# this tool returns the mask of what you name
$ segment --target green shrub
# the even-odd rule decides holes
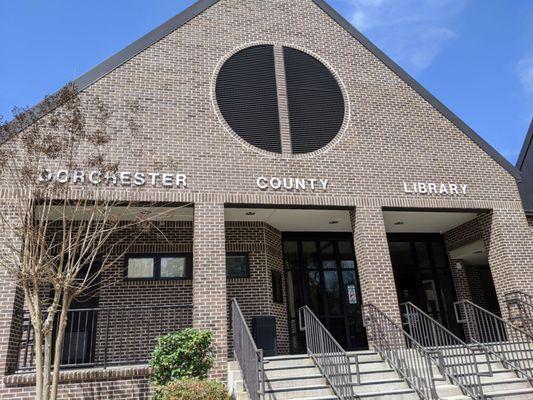
[[[211,380],[184,379],[172,382],[160,389],[159,394],[161,400],[231,400],[225,385],[219,382]]]
[[[212,335],[210,331],[187,328],[183,330],[160,337],[158,339],[149,364],[153,371],[151,378],[152,383],[157,387],[161,387],[171,382],[179,379],[188,378],[205,379],[213,364],[214,358],[214,352],[212,346]]]

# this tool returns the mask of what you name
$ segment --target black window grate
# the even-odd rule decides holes
[[[216,87],[216,95],[220,111],[228,124],[234,132],[249,143],[263,150],[281,153],[281,141],[273,46],[254,46],[241,51],[232,56],[223,66],[218,76]]]
[[[278,153],[282,152],[274,47],[269,44],[247,48],[237,53],[228,59],[221,69],[216,82],[216,96],[219,108],[225,120],[232,130],[243,139],[254,146],[267,151]],[[341,129],[344,118],[345,103],[341,90],[333,74],[320,61],[308,54],[292,48],[284,47],[283,52],[287,90],[287,97],[292,148],[283,150],[288,153],[301,154],[316,151],[331,142]]]
[[[313,57],[296,49],[285,47],[284,53],[288,100],[292,150],[294,154],[313,152],[325,146],[332,141],[341,129],[344,118],[344,111],[345,107],[343,95],[336,80],[332,74],[323,64]]]

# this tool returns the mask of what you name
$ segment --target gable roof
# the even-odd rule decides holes
[[[519,184],[519,190],[521,195],[524,208],[528,214],[533,214],[533,118],[516,164],[517,169],[521,172],[523,179]]]
[[[520,181],[520,172],[497,151],[464,122],[391,59],[371,42],[343,17],[323,0],[311,0],[322,10],[357,40],[437,110],[513,176],[516,180]],[[144,50],[160,40],[218,2],[220,0],[199,0],[188,8],[150,32],[76,79],[73,83],[77,90],[81,91],[111,72]],[[48,108],[44,110],[41,102],[31,109],[33,120],[40,118],[52,110]],[[20,126],[15,129],[20,132],[26,126]],[[0,137],[4,136],[0,131]]]

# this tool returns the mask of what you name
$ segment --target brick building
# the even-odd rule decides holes
[[[307,304],[346,349],[361,349],[373,344],[363,327],[362,304],[374,304],[399,323],[399,303],[411,301],[456,333],[462,330],[455,320],[454,301],[466,299],[505,315],[505,294],[514,291],[533,293],[533,239],[519,191],[520,169],[513,166],[322,0],[202,0],[84,75],[75,82],[82,96],[96,95],[112,109],[112,123],[125,128],[131,103],[142,122],[140,130],[112,138],[108,155],[121,166],[114,185],[84,170],[82,185],[100,184],[109,196],[142,202],[158,201],[175,210],[160,221],[157,230],[144,232],[101,288],[96,298],[78,308],[106,310],[123,307],[126,313],[86,312],[82,329],[72,325],[71,354],[65,356],[67,362],[86,361],[96,368],[64,370],[61,394],[66,398],[141,398],[149,394],[146,368],[141,365],[152,343],[141,339],[186,326],[212,329],[218,358],[212,375],[224,379],[231,343],[228,302],[236,297],[249,324],[258,316],[274,316],[277,354],[304,352],[298,321],[298,308]],[[22,294],[4,279],[1,283],[0,343],[2,375],[0,398],[13,399],[32,395],[32,376],[20,352]],[[2,182],[2,207],[9,209],[13,183]],[[51,169],[51,179],[64,179],[68,173],[59,166]],[[127,360],[135,367],[117,366]],[[111,367],[101,368],[103,357]],[[528,158],[526,148],[520,162]]]

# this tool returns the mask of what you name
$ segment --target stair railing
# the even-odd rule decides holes
[[[355,398],[352,383],[352,377],[350,359],[347,353],[309,308],[305,306],[299,309],[299,318],[300,330],[305,332],[307,351],[308,355],[312,358],[324,377],[328,382],[337,397],[341,400],[351,400]],[[359,375],[357,372],[357,382],[360,382]]]
[[[505,300],[508,311],[509,321],[520,328],[533,335],[533,296],[529,294],[519,291],[515,291],[505,294]]]
[[[363,319],[365,326],[371,332],[372,342],[376,350],[407,383],[423,399],[439,399],[435,387],[435,380],[439,379],[434,377],[431,352],[425,349],[410,335],[378,308],[372,304],[368,304],[363,307],[364,315]],[[442,371],[442,357],[439,369]]]
[[[265,393],[265,375],[262,349],[258,349],[247,325],[236,299],[232,299],[231,303],[232,319],[233,350],[243,376],[243,380],[249,396],[250,400],[259,400],[264,399]]]
[[[419,343],[425,348],[436,352],[432,354],[440,354],[443,360],[442,370],[447,377],[455,384],[460,387],[464,394],[476,399],[485,399],[480,377],[483,375],[492,376],[492,369],[488,351],[482,347],[470,345],[466,343],[442,325],[409,301],[408,303],[401,304],[402,316],[406,319],[405,324],[408,328],[409,332],[415,339]],[[486,356],[488,369],[488,372],[480,372],[477,357],[480,350]],[[447,358],[445,352],[450,352]]]
[[[464,325],[472,342],[483,345],[488,348],[494,358],[500,361],[507,368],[514,370],[517,375],[526,379],[533,384],[533,336],[524,330],[516,326],[510,322],[498,316],[467,300],[455,303],[456,320]]]

